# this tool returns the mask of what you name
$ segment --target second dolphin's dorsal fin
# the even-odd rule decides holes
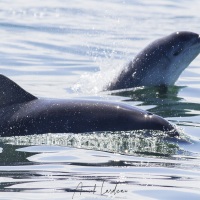
[[[3,107],[11,105],[17,103],[22,103],[27,102],[33,100],[38,98],[36,97],[31,94],[27,92],[18,85],[16,83],[5,76],[1,74],[0,75],[0,107]]]

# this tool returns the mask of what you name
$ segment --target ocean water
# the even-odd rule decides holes
[[[174,86],[169,88],[168,92],[164,94],[160,93],[154,88],[138,88],[132,91],[126,91],[113,93],[102,91],[104,87],[118,73],[120,69],[151,41],[176,31],[192,31],[200,34],[200,17],[200,2],[196,0],[187,1],[183,0],[174,1],[170,0],[154,1],[140,0],[106,0],[101,1],[93,0],[81,0],[67,1],[51,0],[47,1],[3,0],[0,4],[0,73],[9,77],[26,90],[38,97],[69,98],[81,98],[112,101],[118,101],[133,105],[160,115],[178,126],[182,133],[180,138],[169,138],[159,133],[144,135],[142,131],[134,132],[126,132],[82,134],[50,134],[4,138],[0,138],[0,199],[31,200],[31,199],[50,200],[81,199],[85,200],[102,199],[167,199],[200,199],[200,84],[200,57],[196,58],[182,74]]]

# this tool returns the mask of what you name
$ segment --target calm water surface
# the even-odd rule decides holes
[[[176,31],[184,30],[200,33],[200,15],[199,11],[200,2],[196,0],[187,1],[183,0],[176,1],[170,0],[157,1],[135,0],[115,0],[99,1],[95,0],[75,1],[61,1],[57,0],[41,1],[37,0],[30,2],[24,0],[8,1],[0,1],[0,72],[15,81],[26,90],[39,97],[68,98],[82,98],[112,101],[121,101],[150,111],[160,115],[177,125],[181,130],[182,134],[180,138],[172,139],[162,133],[154,132],[147,134],[142,131],[134,132],[126,132],[83,134],[52,134],[22,137],[0,138],[0,199],[38,199],[47,200],[82,199],[86,200],[99,199],[183,199],[200,199],[200,85],[200,56],[182,74],[174,87],[170,87],[167,93],[163,93],[156,88],[138,88],[132,91],[122,91],[114,93],[102,92],[105,85],[118,73],[120,69],[151,41]]]

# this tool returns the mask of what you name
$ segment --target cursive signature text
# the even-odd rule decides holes
[[[113,187],[108,189],[105,185],[105,181],[104,180],[100,186],[100,188],[99,192],[97,189],[99,188],[96,183],[92,186],[91,187],[90,185],[91,189],[84,189],[85,187],[83,183],[84,182],[79,182],[75,189],[74,193],[73,194],[72,199],[74,199],[76,193],[77,194],[82,195],[82,193],[87,193],[103,195],[112,195],[114,196],[121,193],[123,194],[128,192],[127,190],[123,189],[119,189],[119,183],[114,184],[114,186]],[[87,188],[89,187],[88,185]]]

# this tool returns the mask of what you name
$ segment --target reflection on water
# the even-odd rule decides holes
[[[143,190],[145,195],[145,191],[151,189],[166,189],[170,187],[177,191],[180,188],[185,188],[191,191],[199,191],[199,165],[200,161],[199,156],[181,149],[181,144],[190,145],[190,141],[186,138],[170,138],[162,132],[135,131],[135,132],[97,133],[79,134],[51,134],[13,137],[7,138],[1,138],[1,142],[2,152],[0,158],[0,188],[1,196],[6,198],[8,193],[12,192],[24,194],[32,193],[31,197],[25,195],[27,199],[31,198],[40,199],[46,199],[42,194],[48,195],[48,199],[58,199],[59,194],[62,199],[72,199],[81,199],[90,198],[111,199],[115,198],[124,199],[129,199],[130,196],[139,199],[143,196]],[[106,191],[112,191],[116,189],[126,190],[126,193],[106,193]],[[21,200],[23,194],[18,197]],[[196,196],[200,196],[197,192]],[[191,182],[193,183],[192,189]]]
[[[131,90],[122,91],[114,92],[111,94],[125,97],[129,97],[130,99],[125,101],[138,101],[143,102],[138,105],[155,105],[155,107],[150,109],[149,110],[149,111],[154,113],[163,117],[187,117],[198,116],[200,113],[200,104],[196,103],[191,103],[184,100],[184,98],[178,96],[180,90],[181,90],[186,87],[180,86],[172,86],[170,87],[152,87],[150,88],[146,87],[142,88],[138,88]],[[192,112],[194,110],[197,112]]]
[[[27,163],[27,156],[29,156],[33,155],[33,153],[21,152],[16,151],[16,149],[20,147],[21,146],[15,145],[9,145],[5,143],[0,142],[0,144],[2,148],[2,153],[0,155],[0,166],[16,165],[18,164],[23,165]]]
[[[133,192],[140,193],[149,189],[164,189],[171,188],[178,189],[183,188],[197,191],[200,189],[198,184],[199,178],[199,158],[190,156],[174,157],[169,158],[156,155],[156,157],[142,157],[122,155],[115,153],[111,153],[99,151],[65,147],[67,136],[62,136],[50,135],[46,138],[46,142],[55,146],[44,145],[46,135],[40,137],[38,136],[28,141],[28,137],[17,140],[16,137],[7,142],[12,144],[6,144],[5,140],[3,146],[3,151],[1,155],[5,163],[1,163],[0,168],[0,192],[6,196],[7,192],[25,192],[34,194],[41,193],[51,194],[47,199],[55,199],[55,194],[64,193],[67,199],[72,198],[72,194],[77,199],[87,197],[91,198],[93,197],[115,197],[123,200],[123,194],[105,194],[102,196],[101,190],[114,189],[117,183],[118,190],[127,190],[127,196]],[[101,140],[98,145],[105,145],[105,149],[107,144]],[[30,146],[30,142],[34,143],[38,146]],[[94,193],[89,192],[96,186]],[[94,147],[96,135],[92,143]],[[120,136],[114,135],[113,140]],[[80,182],[83,188],[78,188]],[[12,166],[7,167],[12,161]],[[40,141],[43,145],[37,145]],[[73,145],[77,142],[71,141]],[[57,143],[60,146],[56,146],[56,137]],[[27,144],[25,144],[25,139],[27,139]],[[18,146],[13,144],[18,142]],[[84,145],[84,147],[89,147],[89,145]],[[80,190],[84,193],[80,195]],[[191,170],[195,167],[196,171]],[[82,144],[79,140],[79,146]],[[92,137],[88,135],[87,137]]]

